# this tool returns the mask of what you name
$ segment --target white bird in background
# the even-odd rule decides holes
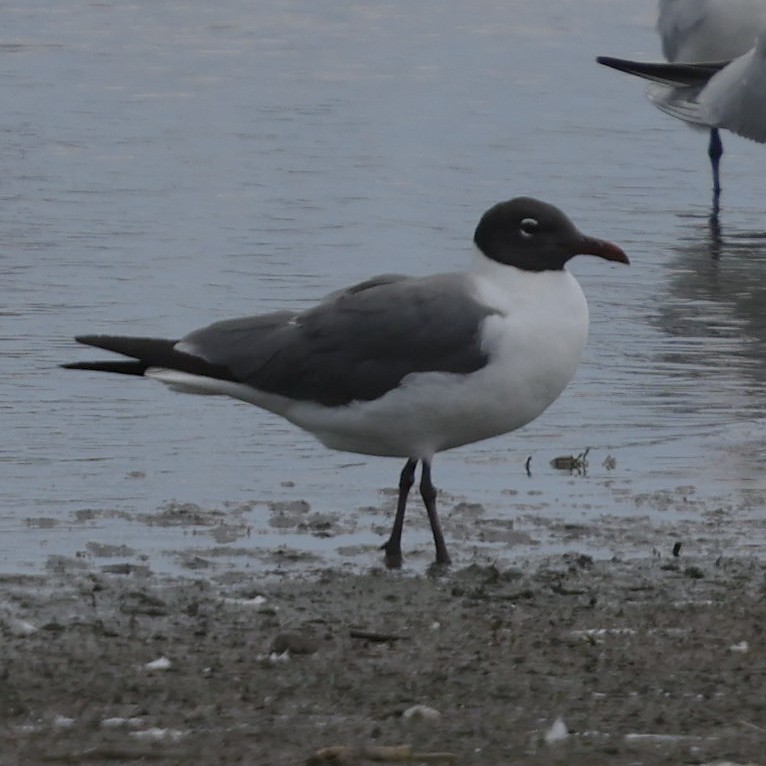
[[[659,9],[657,29],[661,38],[663,54],[668,61],[674,63],[705,63],[729,61],[743,54],[754,46],[756,37],[766,15],[766,2],[762,0],[659,0]]]
[[[65,367],[149,377],[187,393],[228,395],[276,413],[309,432],[330,448],[365,454],[407,458],[400,476],[397,510],[391,535],[383,547],[388,567],[401,567],[401,538],[406,502],[418,461],[422,464],[420,488],[431,526],[438,564],[450,563],[436,511],[436,492],[431,481],[431,460],[437,452],[513,431],[534,419],[558,398],[576,370],[588,332],[588,306],[579,284],[565,266],[576,254],[592,254],[611,261],[629,263],[624,251],[612,243],[586,236],[556,207],[530,198],[518,198],[494,206],[482,216],[474,236],[476,256],[473,271],[416,278],[393,275],[376,277],[333,294],[313,308],[303,312],[283,311],[220,322],[190,333],[180,340],[93,335],[76,338],[80,343],[120,353],[130,360],[79,362]]]
[[[661,37],[663,52],[669,64],[638,62],[599,56],[598,63],[654,81],[648,90],[648,97],[659,109],[694,126],[710,130],[708,153],[712,165],[715,210],[721,190],[719,166],[723,148],[718,129],[727,129],[741,136],[760,142],[766,142],[766,0],[660,0],[657,28]]]

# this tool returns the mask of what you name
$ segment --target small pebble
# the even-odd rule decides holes
[[[276,636],[272,643],[270,651],[275,654],[283,654],[286,652],[290,654],[313,654],[318,650],[319,646],[318,641],[312,636],[297,632],[285,632]]]

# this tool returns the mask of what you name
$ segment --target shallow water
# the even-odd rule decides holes
[[[516,522],[528,497],[542,521],[547,514],[599,527],[601,515],[647,515],[657,523],[724,507],[746,520],[751,549],[763,553],[764,438],[766,222],[762,190],[763,146],[724,135],[722,212],[712,226],[706,137],[657,112],[644,100],[641,83],[595,65],[596,54],[657,58],[652,3],[639,9],[628,0],[389,4],[204,2],[57,4],[41,0],[5,8],[0,44],[2,97],[0,207],[2,302],[0,330],[0,571],[35,570],[51,555],[74,555],[95,539],[126,544],[162,569],[162,551],[192,548],[198,542],[188,527],[156,527],[139,521],[176,501],[214,509],[254,503],[242,516],[252,533],[236,543],[266,550],[278,544],[328,553],[341,542],[364,546],[383,539],[386,515],[363,510],[391,502],[381,491],[395,486],[400,466],[394,461],[330,452],[279,419],[238,402],[178,396],[148,382],[60,370],[59,363],[89,356],[71,338],[85,332],[178,335],[212,320],[282,307],[301,308],[342,285],[382,272],[428,273],[463,267],[478,216],[495,201],[520,194],[539,196],[563,207],[584,231],[620,242],[633,260],[629,269],[582,257],[572,264],[590,300],[591,340],[574,382],[544,416],[518,433],[437,456],[433,478],[445,492],[444,514],[460,499],[483,504],[487,516]],[[320,514],[355,512],[350,534],[329,539],[273,527],[265,504],[300,499]],[[585,476],[556,471],[549,460],[590,449]],[[406,530],[405,547],[429,544],[422,523]],[[696,501],[671,507],[662,498],[692,495]],[[537,536],[534,549],[557,544]]]

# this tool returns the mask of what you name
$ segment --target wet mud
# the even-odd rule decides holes
[[[202,562],[177,576],[161,576],[131,558],[128,550],[91,550],[81,557],[51,557],[43,575],[7,575],[0,579],[0,734],[4,764],[236,764],[366,763],[373,758],[401,762],[500,764],[670,764],[726,761],[762,763],[766,729],[766,567],[759,557],[688,553],[678,545],[646,557],[596,560],[575,548],[562,555],[529,557],[512,565],[470,564],[445,571],[391,572],[375,565],[362,570],[305,560],[285,571],[211,570]],[[123,563],[98,559],[98,553],[127,557]]]

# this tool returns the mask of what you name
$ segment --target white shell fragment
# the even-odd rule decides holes
[[[402,713],[402,717],[406,720],[430,720],[432,721],[439,720],[442,716],[441,712],[431,707],[421,704],[417,704],[407,709]]]
[[[561,717],[557,717],[552,725],[545,733],[544,740],[547,745],[553,745],[565,740],[569,737],[569,732],[565,723]]]
[[[733,652],[743,653],[747,653],[749,650],[749,646],[748,641],[744,640],[740,642],[729,646],[729,650]]]
[[[171,661],[167,658],[163,656],[153,661],[146,663],[143,667],[147,670],[154,671],[161,671],[168,670],[172,665]]]

